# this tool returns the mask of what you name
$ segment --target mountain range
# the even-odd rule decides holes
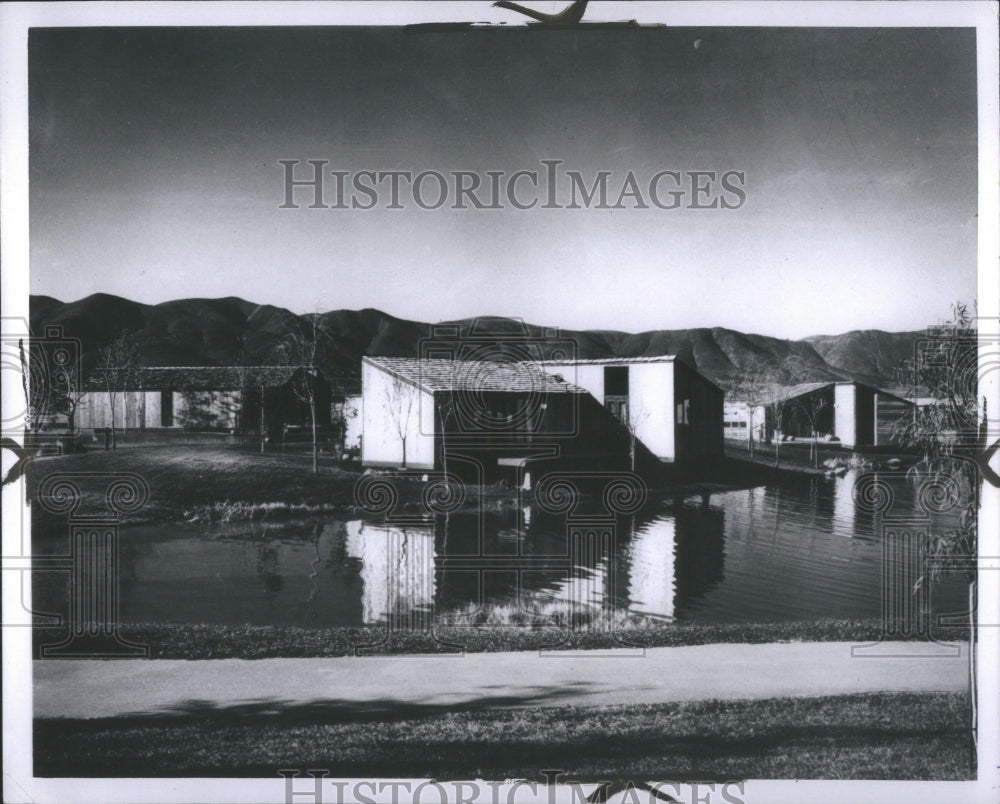
[[[865,330],[788,340],[720,328],[668,329],[634,333],[600,330],[559,330],[555,337],[552,329],[507,318],[487,317],[451,321],[433,325],[439,341],[460,343],[467,353],[486,358],[523,353],[548,357],[553,349],[566,344],[581,358],[628,357],[675,354],[718,383],[723,383],[742,366],[792,367],[788,382],[857,380],[884,388],[899,388],[898,368],[913,353],[914,341],[924,333]],[[60,326],[64,335],[80,340],[84,372],[94,367],[99,349],[127,329],[134,335],[142,364],[149,366],[233,365],[244,359],[248,364],[277,363],[276,349],[288,332],[303,325],[305,317],[275,306],[256,304],[236,297],[178,300],[148,305],[107,294],[94,294],[76,302],[63,302],[48,296],[30,296],[31,332],[40,337],[48,327]],[[328,335],[320,363],[329,376],[359,376],[361,356],[416,356],[433,331],[430,324],[397,318],[376,309],[337,310],[319,314],[321,327]]]

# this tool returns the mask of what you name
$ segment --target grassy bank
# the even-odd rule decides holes
[[[46,477],[54,473],[71,473],[82,494],[79,514],[104,512],[108,474],[128,473],[140,476],[149,486],[149,501],[137,511],[123,515],[123,523],[178,523],[188,521],[237,521],[260,520],[280,521],[336,513],[354,513],[362,510],[355,497],[355,487],[363,472],[357,464],[345,465],[322,455],[317,475],[312,473],[309,449],[299,446],[296,451],[262,453],[225,443],[133,445],[113,451],[93,451],[83,454],[35,458],[28,471],[30,493],[34,495]],[[501,484],[464,487],[464,509],[501,508],[517,503],[517,489]],[[398,495],[397,512],[420,508],[426,487],[421,472],[392,474],[392,482]],[[651,502],[667,494],[706,494],[736,487],[740,484],[727,476],[718,481],[694,483],[650,493]],[[36,502],[32,511],[33,526],[42,532],[63,531],[66,515],[53,515]]]
[[[526,651],[546,649],[603,649],[627,647],[663,647],[729,643],[759,644],[776,642],[831,641],[867,644],[881,640],[882,622],[872,619],[718,625],[631,622],[624,628],[501,626],[486,624],[463,627],[440,625],[431,632],[392,632],[376,627],[344,628],[299,628],[284,626],[145,624],[121,626],[120,637],[132,643],[148,646],[151,658],[180,659],[256,659],[282,657],[333,657],[363,654],[392,655],[419,653]],[[58,643],[66,636],[63,630],[38,628],[34,633],[36,656],[40,645]],[[953,635],[942,633],[937,636],[961,640],[967,637],[959,628]]]
[[[779,445],[755,442],[753,455],[751,457],[747,441],[728,438],[725,443],[725,454],[731,458],[763,467],[805,474],[823,475],[832,472],[840,472],[851,468],[863,471],[889,468],[890,464],[895,466],[910,467],[915,461],[917,456],[889,448],[862,448],[854,450],[824,441],[817,444],[815,461],[810,455],[810,445],[808,440],[789,441]]]
[[[353,493],[362,471],[355,465],[346,466],[324,457],[316,474],[312,474],[309,450],[264,453],[229,445],[209,444],[172,444],[122,448],[115,451],[94,451],[83,454],[34,459],[29,470],[29,482],[32,495],[51,473],[71,473],[82,492],[79,513],[104,511],[106,478],[99,474],[130,473],[140,476],[149,486],[149,500],[142,508],[121,518],[128,523],[176,523],[185,521],[270,519],[278,520],[360,510]],[[393,477],[401,505],[420,500],[425,486],[418,474]],[[476,506],[509,495],[509,491],[498,487],[466,488],[466,506]],[[65,528],[65,516],[52,515],[36,502],[32,511],[34,528]]]
[[[333,777],[375,776],[497,779],[512,778],[540,779],[541,769],[563,769],[567,780],[645,779],[719,781],[746,778],[851,779],[969,779],[972,775],[967,695],[898,693],[751,701],[704,702],[612,707],[456,710],[416,704],[395,713],[331,710],[321,705],[288,706],[270,702],[224,709],[201,705],[171,715],[89,720],[39,720],[34,727],[35,774],[41,776],[216,776],[277,778],[279,768],[327,769]]]

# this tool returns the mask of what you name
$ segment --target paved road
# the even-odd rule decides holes
[[[33,662],[35,717],[93,718],[143,713],[177,713],[246,706],[264,711],[306,705],[371,712],[411,707],[447,709],[575,705],[644,704],[694,700],[814,696],[879,691],[954,691],[967,689],[966,643],[957,657],[923,655],[931,646],[915,643],[885,643],[876,652],[897,655],[854,657],[850,643],[783,643],[751,645],[734,644],[647,649],[644,655],[486,653],[457,656],[400,656],[242,660],[46,660]]]

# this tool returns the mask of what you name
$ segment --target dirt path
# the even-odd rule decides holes
[[[753,699],[831,695],[883,691],[959,691],[967,688],[966,644],[962,643],[959,656],[926,655],[934,647],[923,643],[888,643],[877,648],[878,656],[853,656],[851,643],[730,644],[650,649],[613,655],[597,652],[568,654],[490,653],[449,656],[409,656],[187,661],[179,660],[47,660],[33,662],[35,717],[95,718],[142,713],[166,714],[272,703],[276,708],[307,703],[347,711],[378,711],[412,706],[451,709],[575,705],[645,704],[706,699]]]

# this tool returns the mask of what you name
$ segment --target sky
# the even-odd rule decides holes
[[[569,329],[649,330],[712,326],[790,338],[860,329],[912,330],[946,318],[951,300],[973,300],[976,291],[977,169],[975,32],[971,29],[665,28],[538,31],[513,27],[418,33],[397,27],[34,29],[29,38],[31,292],[70,301],[103,291],[150,304],[177,298],[237,296],[302,312],[375,307],[402,318],[430,322],[479,315],[502,315]],[[311,189],[294,189],[298,209],[286,209],[283,160],[296,160],[295,179],[311,175],[307,160],[323,160],[352,179],[360,171],[470,171],[487,183],[487,172],[545,171],[540,160],[559,160],[589,183],[606,170],[613,203],[630,170],[646,196],[649,178],[662,171],[739,171],[744,200],[733,209],[692,209],[689,190],[678,209],[637,208],[630,198],[619,208],[452,209],[453,187],[441,209],[422,209],[403,186],[400,209],[389,209],[386,184],[373,210],[354,209],[349,185],[346,209],[310,209]],[[482,18],[517,21],[511,13],[484,6]],[[334,203],[333,178],[326,178],[324,201]],[[438,195],[436,181],[427,181],[424,200]]]

